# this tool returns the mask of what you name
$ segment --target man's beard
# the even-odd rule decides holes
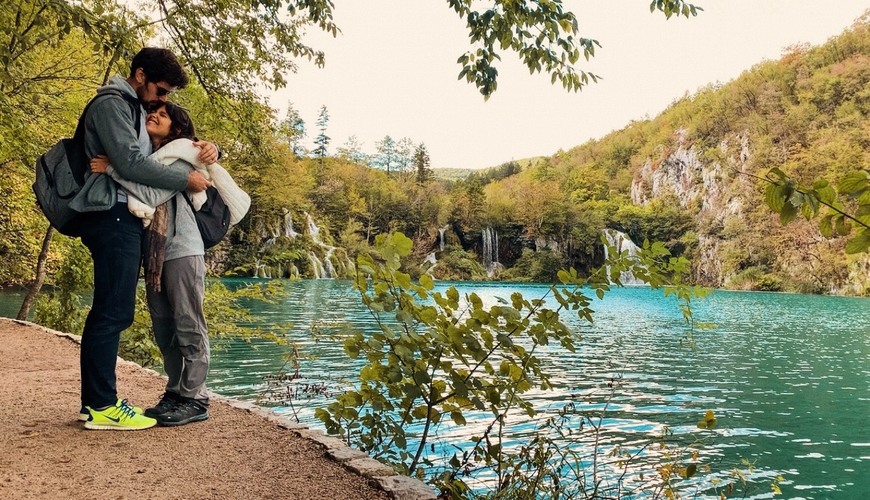
[[[159,100],[147,101],[143,98],[145,92],[144,86],[136,90],[137,97],[139,101],[143,108],[147,111],[158,104],[160,102]]]

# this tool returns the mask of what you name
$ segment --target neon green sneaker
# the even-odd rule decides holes
[[[78,416],[78,420],[84,422],[88,420],[90,415],[88,407],[82,405]],[[143,408],[134,405],[133,410],[138,414],[144,414]],[[124,404],[128,404],[126,399],[122,401]]]
[[[102,410],[96,410],[92,408],[88,408],[89,416],[84,425],[85,429],[98,430],[109,430],[130,431],[147,429],[157,424],[156,420],[136,412],[134,408],[128,405],[126,400],[119,399],[114,405]]]

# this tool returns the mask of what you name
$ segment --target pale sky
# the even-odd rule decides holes
[[[498,90],[485,102],[475,86],[457,78],[461,68],[455,61],[469,48],[464,22],[441,0],[339,0],[335,2],[335,22],[342,31],[336,39],[315,31],[305,40],[327,54],[325,69],[302,61],[296,74],[287,75],[287,88],[266,94],[282,119],[289,100],[305,121],[308,128],[307,146],[312,149],[320,107],[326,104],[330,117],[328,128],[331,155],[354,134],[367,154],[376,152],[375,143],[388,134],[396,141],[404,137],[426,144],[434,168],[483,168],[534,156],[549,156],[620,129],[632,121],[655,116],[677,99],[710,83],[726,83],[762,61],[779,59],[786,47],[799,43],[820,44],[849,27],[870,5],[866,0],[697,0],[693,1],[705,10],[696,17],[666,19],[659,13],[649,13],[649,0],[565,0],[563,4],[577,15],[581,36],[598,39],[602,46],[589,63],[579,62],[579,67],[604,78],[578,92],[568,92],[542,74],[531,75],[512,53],[503,53],[499,66]]]

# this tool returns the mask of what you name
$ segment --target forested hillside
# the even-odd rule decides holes
[[[602,236],[607,228],[625,233],[635,242],[664,241],[673,253],[690,256],[698,283],[720,287],[829,293],[866,294],[868,287],[867,259],[844,254],[844,239],[825,239],[814,224],[801,221],[785,227],[764,203],[764,175],[775,166],[801,180],[825,176],[834,182],[852,169],[865,167],[870,159],[870,26],[866,17],[848,31],[820,47],[792,47],[780,61],[763,62],[727,84],[711,86],[679,100],[654,119],[636,122],[607,136],[547,158],[509,163],[455,180],[432,175],[427,157],[417,157],[388,171],[324,149],[315,158],[293,148],[297,131],[290,117],[278,117],[260,98],[244,89],[229,96],[216,95],[195,84],[172,98],[190,110],[200,136],[219,144],[226,154],[221,162],[254,199],[251,212],[207,258],[216,274],[270,277],[341,277],[353,273],[352,258],[382,232],[401,231],[414,240],[414,265],[442,279],[477,279],[552,280],[559,268],[572,266],[583,272],[603,260]],[[0,122],[0,193],[0,284],[20,285],[32,280],[47,226],[30,191],[36,156],[61,137],[71,135],[83,105],[108,74],[126,74],[123,53],[89,50],[87,37],[75,30],[55,43],[36,45],[5,60],[7,77],[0,83],[3,118]],[[49,245],[48,282],[58,279],[58,270],[82,266],[82,253],[70,251],[80,243],[56,234]]]
[[[638,243],[647,238],[667,241],[674,249],[685,252],[694,263],[696,279],[702,284],[734,288],[829,293],[867,294],[868,287],[867,259],[844,254],[844,238],[825,239],[814,224],[801,219],[785,227],[764,203],[765,177],[772,168],[779,168],[801,184],[825,177],[835,185],[852,171],[866,169],[870,161],[870,35],[866,15],[849,30],[819,47],[790,47],[783,59],[761,63],[725,85],[712,85],[676,102],[653,120],[632,123],[624,129],[551,158],[533,170],[540,178],[545,172],[563,187],[562,196],[576,208],[585,207],[604,216],[605,224],[627,232]]]

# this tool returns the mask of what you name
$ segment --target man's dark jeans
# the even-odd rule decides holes
[[[115,373],[121,332],[132,324],[135,308],[136,291],[141,259],[141,248],[144,231],[142,220],[130,214],[126,203],[117,203],[109,211],[95,212],[84,215],[82,242],[90,251],[94,265],[94,281],[93,304],[85,323],[82,339],[80,360],[82,405],[99,408],[115,404],[117,400],[116,377]]]

